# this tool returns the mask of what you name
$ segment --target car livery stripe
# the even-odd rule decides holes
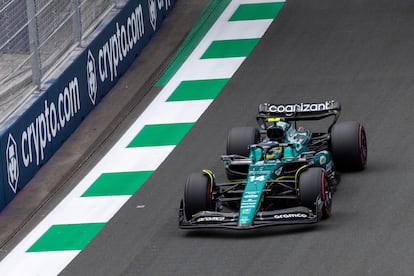
[[[163,77],[162,88],[160,92],[139,117],[108,152],[86,175],[79,183],[0,263],[0,275],[57,275],[78,255],[134,193],[140,188],[180,141],[220,92],[248,55],[252,51],[277,15],[283,4],[284,0],[235,0],[224,1],[218,6],[220,11],[208,31],[202,34],[197,46],[190,51],[181,51],[182,56],[174,60],[185,60],[179,68],[176,64],[167,68],[170,75],[174,67],[174,75]],[[192,48],[186,44],[184,48]],[[168,116],[164,115],[168,109]],[[211,16],[214,12],[209,11]]]

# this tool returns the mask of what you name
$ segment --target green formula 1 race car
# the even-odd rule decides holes
[[[227,139],[227,154],[222,157],[228,181],[220,183],[216,182],[214,174],[208,170],[189,175],[185,185],[184,195],[179,207],[179,228],[215,228],[248,229],[274,225],[315,223],[331,215],[332,195],[339,181],[338,171],[351,171],[362,170],[366,167],[367,153],[367,142],[364,128],[360,123],[352,121],[337,123],[341,108],[339,102],[327,101],[322,103],[305,103],[281,105],[269,104],[260,104],[257,119],[259,127],[237,127],[230,130]],[[333,118],[326,132],[312,132],[297,126],[297,121],[317,121],[326,118]]]

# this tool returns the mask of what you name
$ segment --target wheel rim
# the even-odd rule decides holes
[[[326,178],[325,171],[324,171],[322,175],[322,192],[323,210],[323,215],[324,217],[328,217],[331,215],[332,195],[331,191],[329,187],[329,184]]]
[[[366,135],[363,127],[361,125],[359,128],[359,143],[360,153],[361,163],[363,167],[365,166],[367,158],[367,146]]]

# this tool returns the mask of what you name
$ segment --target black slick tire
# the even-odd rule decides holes
[[[321,214],[321,218],[326,218],[330,217],[331,213],[332,203],[332,194],[329,188],[329,186],[325,171],[321,168],[317,167],[311,167],[305,171],[300,174],[299,179],[299,201],[300,205],[304,206]],[[322,206],[320,210],[317,209],[318,199],[320,199],[322,203]]]
[[[367,160],[367,141],[364,127],[360,123],[353,121],[349,121],[345,122],[341,122],[334,125],[331,130],[330,137],[330,146],[335,167],[338,171],[357,171],[362,170],[365,168]]]
[[[201,211],[211,210],[213,205],[212,202],[212,187],[213,183],[209,183],[211,182],[208,176],[201,172],[193,173],[188,176],[186,181],[184,193],[184,213],[187,220],[191,219],[193,215]]]
[[[227,138],[226,155],[237,155],[247,157],[249,156],[249,145],[256,144],[260,142],[260,133],[258,129],[254,127],[234,127],[229,130]],[[248,166],[244,166],[236,167],[238,166],[233,166],[226,170],[226,175],[229,180],[236,180],[243,179],[246,177]]]

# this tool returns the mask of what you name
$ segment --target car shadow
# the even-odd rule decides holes
[[[185,236],[189,238],[211,238],[218,239],[216,238],[231,239],[238,239],[243,238],[245,239],[272,236],[297,235],[317,230],[327,230],[333,226],[329,225],[323,225],[323,223],[319,223],[317,224],[295,225],[288,225],[272,226],[261,228],[252,229],[244,230],[222,229],[202,229],[186,230]]]

